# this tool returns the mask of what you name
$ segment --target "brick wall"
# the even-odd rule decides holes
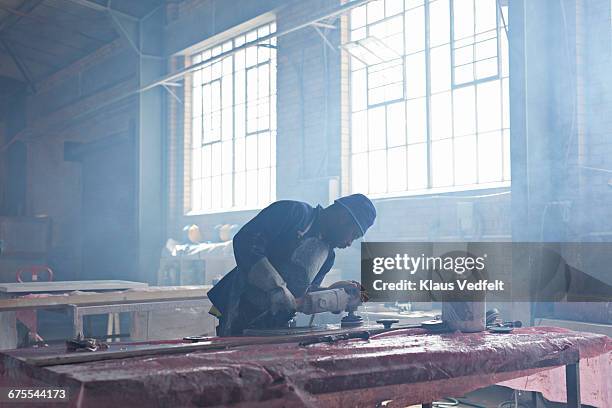
[[[102,139],[110,135],[127,131],[131,122],[136,121],[137,111],[135,98],[129,98],[95,111],[91,110],[137,87],[136,65],[133,53],[119,41],[115,41],[65,68],[40,83],[36,94],[28,96],[26,102],[26,124],[18,136],[27,143],[27,192],[26,215],[49,215],[52,220],[52,240],[50,262],[57,270],[59,279],[87,278],[86,273],[82,275],[80,254],[82,238],[81,221],[81,163],[64,161],[64,141],[87,143]]]

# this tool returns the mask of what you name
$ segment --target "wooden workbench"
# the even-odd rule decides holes
[[[70,406],[105,407],[111,406],[184,407],[196,406],[321,407],[374,407],[385,401],[390,408],[434,401],[446,396],[459,396],[476,389],[558,367],[566,372],[568,407],[579,407],[581,388],[578,379],[579,362],[585,363],[583,369],[589,370],[590,359],[608,355],[612,349],[612,342],[605,336],[552,328],[521,328],[510,334],[472,333],[431,334],[421,329],[401,329],[370,336],[369,341],[351,340],[300,346],[299,339],[274,338],[210,338],[194,344],[186,344],[179,340],[145,343],[113,343],[107,351],[66,354],[65,347],[57,346],[40,349],[19,349],[0,353],[0,386],[41,386],[66,388]],[[600,388],[584,383],[584,402],[589,403]]]
[[[148,287],[147,283],[118,280],[81,280],[77,281],[62,281],[40,282],[6,283],[0,283],[0,296],[4,297],[17,295],[21,295],[27,293],[52,293],[61,292],[84,291],[100,291],[123,290]]]
[[[0,291],[0,327],[7,330],[0,331],[0,349],[11,349],[17,346],[15,311],[24,310],[51,309],[64,309],[73,316],[73,331],[82,330],[82,316],[89,314],[96,314],[130,312],[136,317],[134,329],[138,336],[146,336],[146,318],[148,311],[170,307],[178,307],[182,304],[190,307],[197,303],[208,302],[206,294],[211,286],[184,286],[150,287],[145,284],[134,282],[118,283],[124,281],[90,281],[95,283],[88,287],[82,284],[71,282],[63,287],[82,287],[78,291],[64,292],[56,290],[44,292],[37,291],[41,286],[50,283],[30,285],[31,292],[25,291],[21,288],[9,286],[14,284],[1,284],[6,287],[6,291]],[[124,284],[123,290],[112,290],[111,287],[119,287]],[[94,287],[101,291],[85,291]],[[59,289],[61,285],[55,285],[51,289]],[[131,284],[132,288],[124,288]],[[57,284],[63,282],[51,282]]]

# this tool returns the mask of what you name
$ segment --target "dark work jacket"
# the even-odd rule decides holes
[[[322,209],[321,205],[315,208],[304,202],[284,200],[273,203],[264,209],[254,218],[241,228],[233,240],[233,248],[237,266],[223,277],[208,293],[208,297],[226,322],[236,318],[240,299],[247,286],[247,274],[254,264],[266,256],[275,268],[288,264],[294,251],[303,239],[317,235],[319,231],[318,218]],[[311,288],[319,287],[325,276],[334,264],[335,252],[331,248],[328,256],[311,284]]]

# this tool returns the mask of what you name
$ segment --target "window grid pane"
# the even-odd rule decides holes
[[[209,212],[265,206],[276,198],[276,57],[275,40],[271,39],[206,65],[192,74],[192,129],[191,210],[195,212]],[[275,23],[263,25],[244,34],[192,56],[191,63],[197,63],[275,32]]]
[[[508,182],[510,178],[510,147],[508,69],[508,50],[506,34],[500,13],[507,13],[507,6],[498,7],[496,0],[406,0],[401,10],[401,2],[395,3],[388,10],[378,1],[353,9],[350,17],[351,41],[347,46],[350,55],[351,191],[376,195],[395,194],[439,188],[455,188],[468,189],[481,184]]]

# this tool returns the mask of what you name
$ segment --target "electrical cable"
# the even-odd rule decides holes
[[[433,403],[433,407],[442,408],[447,408],[459,406],[459,404],[465,405],[476,408],[487,408],[487,407],[462,398],[450,398],[448,397],[444,399],[450,402],[441,401],[437,401]]]
[[[455,407],[459,405],[459,401],[457,399],[448,397],[443,399],[447,400],[445,401],[436,401],[432,403],[433,407],[442,408],[448,408]]]
[[[521,402],[517,402],[516,400],[508,400],[498,404],[497,408],[530,408],[530,406],[526,404]]]

